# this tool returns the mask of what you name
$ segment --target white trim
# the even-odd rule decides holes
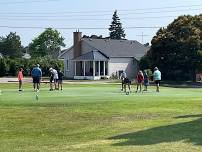
[[[93,61],[93,75],[95,78],[95,61]]]
[[[100,76],[100,61],[98,61],[98,76]]]
[[[100,80],[101,78],[101,76],[74,76],[74,79],[79,80]]]
[[[104,74],[103,72],[104,76],[106,75],[105,71],[106,73],[105,68],[105,60],[103,63],[103,67],[104,69],[103,70]]]
[[[77,67],[76,62],[75,60],[74,63],[74,71],[75,69],[74,74],[75,76],[77,73],[76,68],[77,70],[76,65]]]

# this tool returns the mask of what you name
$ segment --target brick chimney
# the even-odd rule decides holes
[[[81,42],[82,32],[76,31],[77,32],[73,32],[74,46],[74,58],[75,58],[81,55]]]

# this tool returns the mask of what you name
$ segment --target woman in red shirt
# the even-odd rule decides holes
[[[23,73],[23,69],[21,67],[18,72],[18,76],[19,86],[19,91],[22,91],[22,85],[23,75],[22,71]]]
[[[144,76],[142,71],[140,70],[138,73],[136,78],[137,82],[137,88],[136,92],[138,92],[139,87],[140,88],[140,92],[142,92],[142,85],[144,80]]]

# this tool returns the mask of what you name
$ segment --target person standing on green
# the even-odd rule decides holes
[[[159,89],[161,78],[161,73],[157,67],[154,68],[153,79],[156,85],[156,92],[157,92],[161,91]]]
[[[124,84],[126,77],[127,79],[127,75],[125,71],[123,70],[120,76],[120,77],[122,81],[122,87],[121,91],[125,90],[124,89],[124,86],[125,82]]]
[[[40,83],[42,75],[42,72],[40,68],[39,69],[40,65],[38,63],[33,69],[31,72],[31,75],[33,79],[33,83],[34,91],[37,91],[38,92],[40,88]]]
[[[147,88],[149,84],[149,77],[146,70],[145,69],[143,75],[144,73],[144,90],[142,91],[147,91]]]

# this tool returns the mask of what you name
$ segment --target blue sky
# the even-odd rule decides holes
[[[112,15],[115,9],[118,10],[118,14],[126,34],[126,38],[130,40],[136,40],[143,43],[150,42],[152,38],[155,34],[159,27],[167,26],[171,22],[180,15],[194,15],[202,13],[202,0],[171,0],[167,1],[163,0],[141,0],[143,1],[137,0],[0,0],[0,36],[5,36],[11,32],[16,32],[21,38],[22,43],[25,47],[27,45],[44,30],[43,27],[52,27],[57,29],[65,39],[65,42],[68,47],[72,45],[72,33],[77,29],[86,35],[93,35],[91,34],[102,35],[105,37],[109,35],[108,29],[111,22]],[[87,28],[98,28],[96,29],[85,29]],[[145,35],[142,40],[142,34]],[[31,27],[29,28],[23,28],[25,27]],[[61,29],[66,28],[68,29]]]

